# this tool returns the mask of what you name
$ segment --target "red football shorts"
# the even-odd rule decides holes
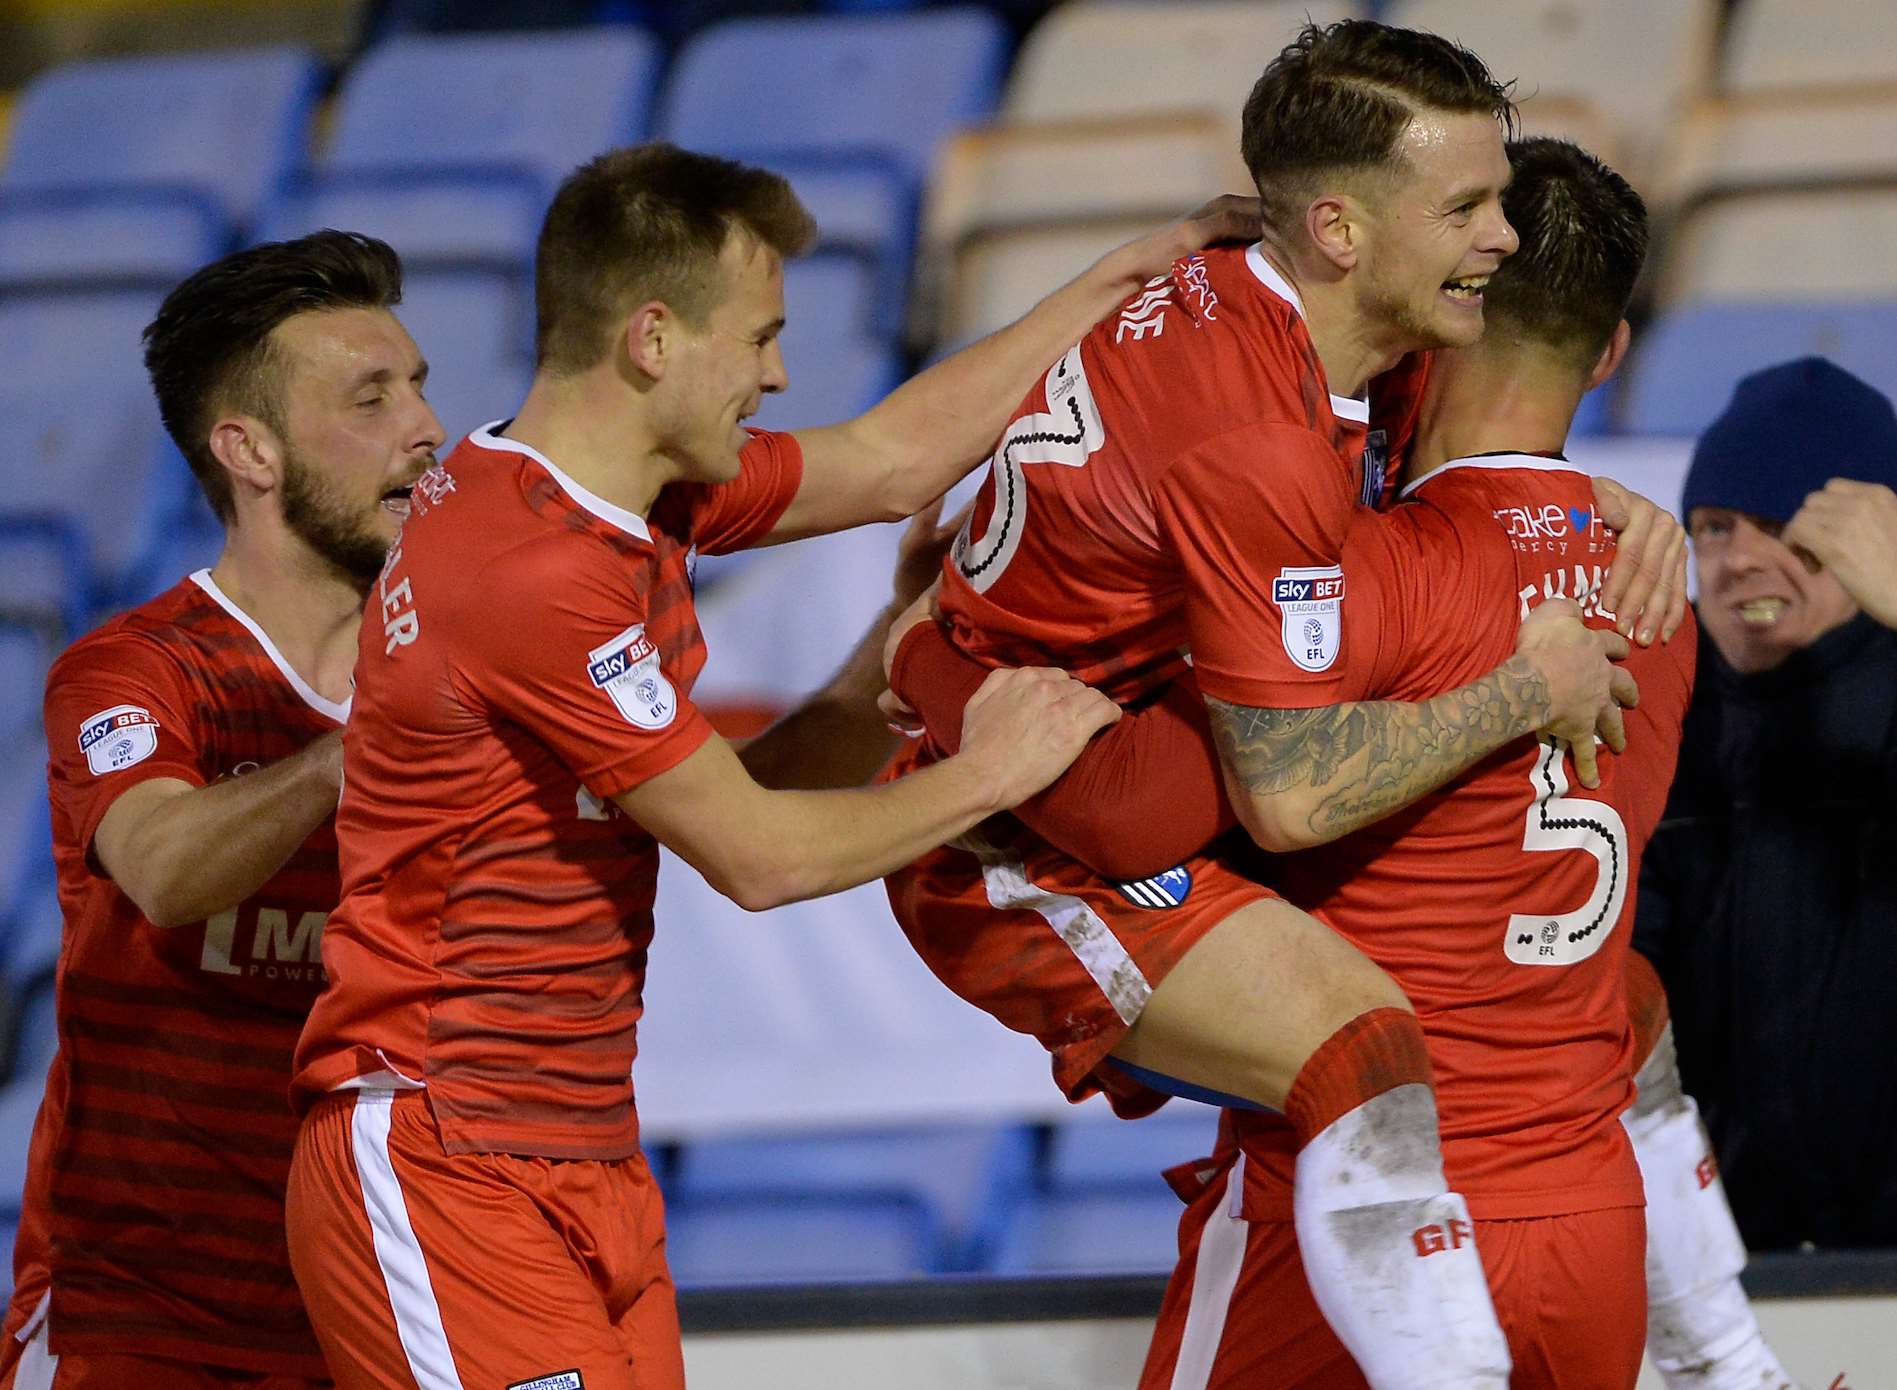
[[[661,1197],[643,1159],[562,1161],[497,1154],[445,1154],[425,1093],[364,1090],[327,1096],[304,1118],[286,1191],[290,1260],[338,1390],[526,1390],[683,1390],[683,1368],[674,1289],[665,1260]]]
[[[894,914],[918,955],[949,989],[1014,1031],[1034,1035],[1052,1055],[1054,1081],[1071,1100],[1105,1088],[1123,1114],[1144,1113],[1159,1104],[1159,1098],[1119,1080],[1095,1072],[1138,1018],[1153,990],[1200,939],[1236,911],[1277,896],[1211,856],[1195,856],[1167,874],[1127,884],[1110,883],[1011,823],[1005,845],[938,849],[885,880]]]
[[[1367,1382],[1323,1318],[1306,1283],[1292,1224],[1284,1220],[1249,1220],[1232,1194],[1241,1190],[1241,1158],[1224,1172],[1186,1165],[1167,1173],[1175,1188],[1195,1192],[1181,1221],[1180,1261],[1169,1283],[1140,1383],[1140,1390],[1238,1390],[1270,1385],[1278,1390],[1367,1390]],[[1646,1331],[1645,1222],[1641,1207],[1623,1207],[1541,1218],[1474,1222],[1474,1233],[1513,1362],[1512,1390],[1632,1390],[1639,1374]]]

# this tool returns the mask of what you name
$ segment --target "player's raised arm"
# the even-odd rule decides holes
[[[1093,733],[1119,717],[1117,706],[1066,673],[1041,667],[993,673],[967,706],[961,754],[898,781],[868,789],[772,792],[754,782],[728,744],[715,736],[679,764],[614,798],[619,808],[699,870],[714,887],[750,911],[835,892],[882,876],[1043,788],[1070,763]]]
[[[1624,638],[1586,629],[1571,601],[1546,602],[1524,621],[1516,654],[1478,681],[1422,703],[1358,702],[1307,710],[1263,709],[1234,704],[1208,695],[1206,702],[1223,763],[1228,793],[1239,819],[1262,848],[1282,852],[1327,843],[1407,806],[1459,775],[1496,749],[1529,734],[1544,733],[1570,742],[1582,785],[1598,786],[1593,747],[1596,727],[1617,751],[1623,745],[1618,709],[1638,698],[1630,677],[1610,664],[1628,651]]]
[[[766,539],[766,544],[909,516],[938,497],[985,458],[1026,389],[1064,350],[1151,279],[1167,272],[1175,261],[1218,241],[1254,238],[1260,232],[1256,199],[1225,195],[1180,221],[1112,251],[1073,281],[1048,295],[1023,317],[919,374],[860,417],[835,425],[797,432],[806,467],[803,487]]]

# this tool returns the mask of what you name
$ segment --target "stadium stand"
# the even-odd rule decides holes
[[[1897,52],[1897,9],[1884,5],[1861,5],[1848,0],[1745,0],[1732,8],[1721,67],[1720,90],[1730,94],[1745,94],[1777,89],[1835,87],[1847,84],[1888,84],[1893,80],[1892,54]]]

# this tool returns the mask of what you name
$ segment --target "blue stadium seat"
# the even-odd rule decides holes
[[[0,173],[0,240],[15,244],[1,270],[23,279],[175,277],[177,264],[230,244],[288,170],[298,164],[321,76],[314,56],[288,47],[244,51],[75,63],[54,68],[29,85],[16,106],[5,167]]]
[[[1648,326],[1638,345],[1631,372],[1621,389],[1621,429],[1639,434],[1696,435],[1727,406],[1739,378],[1767,366],[1809,354],[1825,356],[1889,395],[1897,398],[1897,301],[1817,303],[1709,302],[1686,305],[1659,316]]]
[[[989,1270],[998,1274],[1047,1275],[1165,1273],[1177,1260],[1177,1227],[1185,1206],[1163,1184],[1154,1192],[1124,1191],[1045,1193],[1024,1198],[1007,1213]]]
[[[299,179],[269,220],[273,231],[335,225],[388,239],[408,262],[528,266],[544,209],[557,183],[577,165],[606,149],[643,137],[659,58],[655,42],[634,27],[614,26],[558,32],[399,37],[373,47],[352,69],[339,92],[334,138],[316,167]]]
[[[155,544],[190,478],[165,462],[169,454],[140,358],[140,332],[156,305],[156,293],[141,291],[65,296],[13,296],[0,300],[0,411],[14,429],[14,467],[0,509],[0,552],[31,557],[33,564],[0,563],[0,612],[47,614],[73,628],[93,606],[116,593],[146,549]]]
[[[893,341],[894,335],[878,331],[877,287],[874,272],[861,258],[847,255],[821,254],[791,262],[785,267],[784,280],[787,340],[799,344],[845,341]]]
[[[1196,1102],[1173,1100],[1152,1116],[1134,1121],[1089,1118],[1073,1120],[1053,1127],[1042,1175],[1044,1187],[1055,1192],[1082,1192],[1110,1187],[1169,1192],[1159,1175],[1164,1169],[1210,1154],[1215,1144],[1220,1111]]]
[[[1014,1189],[1027,1181],[1032,1153],[1031,1130],[1020,1125],[974,1125],[840,1134],[774,1136],[697,1141],[683,1147],[667,1194],[681,1201],[709,1205],[731,1197],[779,1198],[794,1202],[810,1196],[843,1198],[865,1194],[891,1194],[917,1203],[933,1228],[955,1245],[981,1214],[980,1206],[993,1191]]]
[[[837,1282],[920,1277],[944,1267],[941,1236],[922,1203],[903,1194],[854,1192],[846,1195],[728,1196],[701,1202],[679,1200],[667,1206],[667,1260],[679,1286],[789,1282]]]
[[[817,156],[771,156],[769,165],[786,176],[817,224],[819,249],[826,254],[845,253],[871,268],[872,305],[864,321],[865,330],[893,342],[902,334],[907,308],[907,294],[916,237],[917,195],[906,174],[891,157],[862,155],[833,157]]]
[[[41,981],[19,1001],[11,1072],[0,1090],[0,1221],[16,1221],[25,1182],[32,1127],[44,1094],[47,1070],[57,1045],[54,1017],[54,988],[51,979]]]
[[[0,1204],[0,1240],[8,1252],[12,1251],[17,1235],[19,1221],[17,1211],[7,1204]],[[13,1287],[13,1262],[9,1257],[0,1269],[0,1286],[5,1287],[1,1297],[10,1299]]]
[[[10,619],[0,613],[0,743],[10,743],[37,732],[41,725],[43,696],[46,672],[59,646],[63,645],[64,634],[43,623]]]
[[[480,424],[510,416],[520,405],[531,369],[533,321],[530,282],[523,277],[468,270],[423,270],[405,275],[404,299],[395,311],[431,366],[426,393],[441,418],[449,445]]]
[[[899,365],[894,354],[882,346],[861,342],[806,342],[791,329],[785,330],[784,355],[790,383],[785,393],[766,397],[753,423],[762,428],[781,429],[805,428],[848,420],[876,403],[898,383]]]

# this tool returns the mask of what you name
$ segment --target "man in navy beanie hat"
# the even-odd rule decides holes
[[[1708,1124],[1738,1223],[1751,1249],[1897,1245],[1897,1014],[1888,999],[1897,953],[1897,615],[1897,415],[1885,396],[1823,358],[1801,358],[1748,376],[1697,445],[1681,501],[1695,549],[1701,641],[1698,686],[1687,718],[1676,782],[1641,873],[1635,945],[1657,965],[1671,1001],[1682,1074]]]

